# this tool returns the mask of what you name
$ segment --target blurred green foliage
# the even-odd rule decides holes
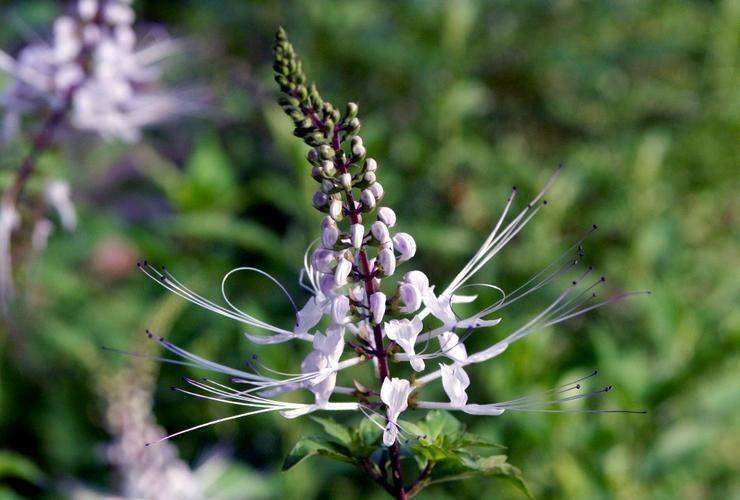
[[[533,336],[472,373],[471,401],[490,402],[550,388],[600,368],[601,379],[617,388],[599,407],[648,409],[648,415],[515,414],[486,418],[462,417],[470,429],[508,447],[509,462],[521,469],[535,498],[731,498],[740,496],[739,343],[738,168],[740,164],[740,1],[510,1],[220,1],[136,1],[144,23],[163,23],[176,35],[192,37],[191,73],[218,96],[208,116],[153,131],[136,147],[69,144],[44,158],[44,172],[65,172],[74,188],[81,224],[74,234],[55,233],[47,249],[19,276],[25,303],[21,337],[0,336],[0,497],[59,495],[70,481],[115,491],[116,475],[107,469],[99,446],[109,440],[101,423],[104,404],[98,380],[129,362],[129,358],[101,350],[101,345],[138,351],[147,340],[143,332],[164,305],[162,289],[134,270],[139,257],[168,266],[176,276],[207,296],[218,297],[221,275],[237,265],[260,266],[277,276],[298,298],[297,272],[304,249],[316,235],[320,215],[310,208],[311,181],[300,144],[274,100],[270,46],[276,26],[285,25],[323,95],[336,104],[359,101],[366,147],[379,162],[379,175],[402,228],[417,237],[420,250],[413,263],[442,285],[458,271],[497,218],[512,184],[527,196],[537,190],[560,162],[567,168],[549,195],[551,202],[480,277],[510,290],[555,258],[595,221],[601,228],[586,244],[586,260],[607,276],[611,291],[651,288],[653,297],[628,301]],[[260,415],[184,435],[176,441],[183,457],[194,463],[213,447],[227,446],[250,479],[234,498],[382,498],[382,492],[350,467],[317,458],[281,473],[282,460],[300,437],[319,430],[315,422]],[[302,345],[254,348],[236,325],[188,304],[165,331],[172,340],[202,356],[238,367],[254,351],[270,366],[294,371],[305,353]],[[167,392],[187,370],[163,365],[155,399],[157,421],[172,431],[230,414],[232,408]],[[55,1],[3,2],[0,47],[10,50],[32,31],[43,33],[56,12]],[[240,275],[229,288],[241,306],[272,321],[290,324],[290,307],[266,280]],[[520,491],[494,478],[433,486],[421,498],[521,498]],[[489,333],[497,338],[516,327],[545,302],[545,295],[507,313],[502,324]],[[8,180],[16,154],[2,155],[0,181]],[[472,337],[479,349],[490,340]]]

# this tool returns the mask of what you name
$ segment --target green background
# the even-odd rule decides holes
[[[221,275],[236,265],[254,265],[273,273],[302,301],[296,278],[304,249],[317,235],[320,214],[309,207],[314,184],[289,119],[280,113],[271,76],[271,43],[276,26],[284,25],[324,97],[342,109],[345,101],[359,102],[364,140],[402,229],[415,235],[420,249],[412,264],[443,285],[453,277],[495,222],[512,185],[521,188],[520,208],[561,163],[567,167],[548,197],[550,203],[479,277],[510,290],[556,257],[595,222],[601,227],[586,243],[586,260],[607,276],[608,291],[651,289],[654,295],[624,302],[529,337],[496,359],[472,370],[471,402],[494,402],[549,388],[599,369],[599,384],[614,383],[616,390],[592,407],[648,409],[648,415],[619,415],[514,413],[496,417],[461,416],[471,429],[500,441],[538,498],[731,498],[740,496],[740,409],[738,225],[740,1],[706,1],[330,1],[276,2],[136,1],[143,29],[166,25],[171,33],[190,40],[173,81],[208,87],[213,97],[207,114],[153,129],[135,146],[62,138],[61,147],[43,158],[42,172],[70,179],[81,220],[76,233],[55,232],[42,256],[28,261],[17,277],[24,301],[19,338],[0,334],[0,496],[63,497],[70,482],[115,493],[118,475],[108,467],[99,448],[111,439],[101,421],[110,389],[104,382],[133,360],[100,348],[147,349],[144,328],[151,327],[200,355],[238,368],[254,352],[271,366],[294,372],[308,346],[288,344],[256,348],[244,339],[239,325],[173,298],[134,269],[139,257],[168,266],[176,276],[207,296],[218,298]],[[259,415],[191,433],[175,440],[182,457],[194,465],[212,450],[224,450],[234,464],[222,487],[237,484],[235,498],[382,498],[381,491],[348,466],[316,458],[281,474],[280,462],[299,436],[319,432],[312,421]],[[169,432],[231,414],[233,408],[172,393],[168,387],[195,371],[164,365],[157,374],[153,414]],[[2,3],[1,47],[13,54],[30,28],[44,35],[60,4],[35,0]],[[266,282],[245,275],[234,280],[232,296],[251,312],[283,325],[291,324],[290,307]],[[434,486],[419,498],[521,498],[521,493],[500,480],[484,479]],[[481,349],[541,309],[557,287],[504,314],[504,324],[472,339],[469,351]],[[7,183],[20,157],[17,149],[0,156],[0,181]]]

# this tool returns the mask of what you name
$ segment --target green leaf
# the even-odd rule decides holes
[[[348,428],[340,424],[331,418],[327,418],[312,416],[311,419],[321,425],[324,431],[330,436],[336,439],[341,444],[346,447],[350,447],[352,443],[352,437]]]
[[[433,442],[437,441],[441,438],[447,437],[448,438],[453,436],[457,437],[463,429],[461,422],[447,412],[434,410],[428,413],[423,421],[419,423],[419,427],[424,430],[428,440]]]
[[[35,463],[19,453],[5,450],[0,450],[0,478],[5,477],[19,478],[32,483],[37,484],[44,478],[44,474]]]
[[[293,467],[305,459],[314,456],[321,456],[335,460],[353,464],[355,460],[338,449],[335,444],[321,437],[309,436],[299,440],[285,459],[282,466],[282,470],[285,471]]]
[[[362,456],[371,454],[376,449],[378,441],[382,433],[382,428],[378,426],[376,422],[368,418],[366,418],[360,422],[356,429],[352,429],[352,448],[355,454]]]
[[[506,480],[519,489],[528,497],[532,497],[522,477],[520,470],[507,462],[507,455],[471,458],[459,455],[455,458],[451,458],[438,462],[433,470],[429,484],[461,480],[477,477],[497,477]]]

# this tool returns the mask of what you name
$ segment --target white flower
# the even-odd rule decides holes
[[[392,228],[396,223],[397,218],[395,212],[391,208],[387,207],[382,207],[378,209],[377,216],[378,221],[384,223],[388,228]]]
[[[463,363],[468,359],[466,347],[460,340],[458,335],[450,331],[447,331],[440,334],[438,338],[439,343],[442,354],[455,361]]]
[[[392,320],[385,323],[384,328],[385,335],[390,339],[396,342],[404,351],[407,355],[412,368],[416,371],[422,371],[425,365],[424,360],[415,354],[415,345],[417,337],[423,327],[422,321],[417,316],[410,320],[406,319],[398,320]]]
[[[61,16],[54,21],[52,41],[32,42],[21,50],[15,59],[0,51],[0,70],[9,74],[8,84],[0,96],[0,106],[6,110],[5,124],[11,127],[19,115],[45,113],[51,110],[63,110],[74,128],[95,133],[106,139],[117,139],[129,142],[137,140],[143,127],[166,120],[174,116],[196,112],[202,109],[202,99],[194,95],[182,96],[173,90],[159,89],[164,59],[175,51],[176,44],[164,36],[146,46],[139,49],[133,28],[134,12],[127,2],[120,0],[109,0],[100,3],[89,0],[83,0],[72,14]],[[96,16],[99,6],[102,10],[102,16]]]
[[[440,367],[443,387],[453,406],[458,408],[464,406],[467,402],[466,388],[471,384],[468,376],[461,366],[457,365],[447,365],[439,363]]]
[[[455,326],[458,321],[451,307],[451,300],[449,296],[441,295],[439,297],[434,294],[434,286],[425,289],[422,293],[423,303],[433,316],[443,322],[444,327],[448,329]]]
[[[387,407],[387,418],[388,422],[385,429],[383,437],[383,441],[386,446],[391,446],[396,442],[398,431],[397,420],[401,413],[407,409],[408,405],[408,398],[413,390],[408,380],[396,378],[385,378],[381,388],[381,400]]]
[[[77,217],[75,208],[71,200],[71,190],[69,184],[65,181],[55,180],[50,182],[45,186],[44,193],[44,197],[47,203],[57,211],[63,228],[68,231],[73,231],[77,225]]]
[[[414,239],[407,233],[400,232],[393,236],[393,244],[394,248],[399,255],[398,260],[400,262],[404,262],[409,260],[416,254],[416,244]]]
[[[294,328],[294,333],[300,334],[305,333],[318,324],[323,315],[323,304],[321,304],[317,301],[317,297],[314,296],[309,299],[301,310],[298,311],[296,315],[296,324]]]
[[[369,304],[370,306],[370,311],[372,315],[373,321],[376,324],[380,324],[382,321],[385,313],[386,307],[386,295],[382,292],[376,292],[370,296]]]

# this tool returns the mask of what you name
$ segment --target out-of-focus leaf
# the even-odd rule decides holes
[[[320,456],[347,463],[354,463],[354,459],[341,451],[335,444],[321,437],[309,436],[299,440],[284,460],[282,467],[283,472],[288,470],[307,458],[314,456]]]
[[[33,483],[37,484],[43,480],[45,475],[39,467],[32,461],[28,458],[18,453],[7,450],[0,450],[0,478],[18,478]]]
[[[467,479],[480,476],[497,477],[507,480],[523,492],[526,496],[531,498],[531,495],[522,477],[520,470],[508,463],[506,455],[497,455],[488,457],[478,458],[459,457],[447,459],[436,464],[432,472],[430,484]]]

